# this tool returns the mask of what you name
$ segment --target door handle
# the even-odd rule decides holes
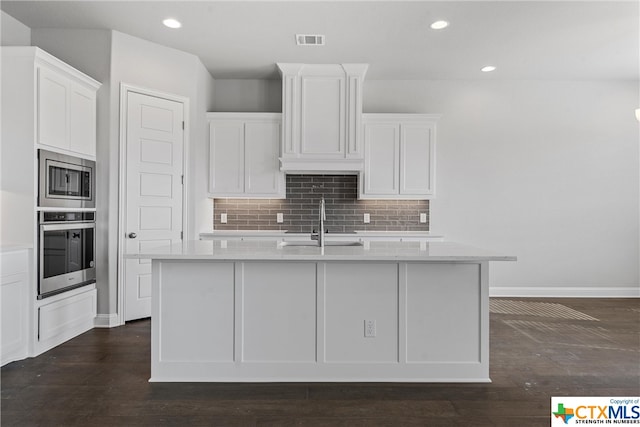
[[[132,239],[135,239],[137,236],[137,234],[133,232],[132,232],[128,234],[128,237]]]

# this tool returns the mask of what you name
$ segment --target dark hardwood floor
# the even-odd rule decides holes
[[[8,364],[1,369],[1,426],[190,426],[194,425],[223,426],[550,426],[550,396],[638,396],[640,392],[640,299],[508,299],[492,299],[491,330],[491,384],[310,383],[276,384],[148,383],[150,372],[150,320],[132,322],[120,328],[92,330],[38,357]]]

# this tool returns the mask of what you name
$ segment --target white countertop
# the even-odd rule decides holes
[[[231,237],[267,237],[284,238],[288,237],[292,238],[305,237],[309,237],[310,233],[287,232],[286,230],[215,230],[211,232],[204,232],[199,234],[200,238],[220,238],[228,236]],[[406,237],[429,238],[443,238],[443,235],[427,231],[378,231],[359,230],[349,233],[327,233],[326,235],[329,240],[333,237],[339,238],[359,236],[364,237]]]
[[[33,249],[33,245],[31,244],[19,243],[5,243],[3,242],[0,246],[0,253],[12,252],[15,251]]]
[[[293,260],[342,261],[422,261],[426,262],[449,261],[465,262],[472,261],[515,261],[516,257],[450,242],[369,242],[362,246],[329,246],[322,248],[315,246],[282,246],[279,240],[263,240],[259,241],[243,240],[215,240],[196,240],[170,246],[166,246],[136,254],[125,254],[127,258],[174,260],[203,260],[232,261],[254,260],[289,261]]]

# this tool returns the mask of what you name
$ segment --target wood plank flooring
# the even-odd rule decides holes
[[[92,330],[38,357],[9,364],[1,368],[1,404],[0,421],[3,427],[16,426],[350,426],[548,426],[550,422],[550,396],[640,396],[640,299],[524,299],[502,298],[492,300],[491,329],[491,384],[303,383],[284,384],[172,383],[148,383],[150,372],[150,320],[132,322],[120,328]]]

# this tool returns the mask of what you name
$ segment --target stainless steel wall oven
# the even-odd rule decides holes
[[[39,167],[39,190],[38,205],[42,207],[67,208],[95,208],[95,162],[90,160],[75,157],[40,149],[38,153]]]
[[[39,264],[38,299],[45,298],[67,290],[94,283],[96,278],[95,259],[95,212],[65,211],[66,212],[40,211],[38,253]]]

